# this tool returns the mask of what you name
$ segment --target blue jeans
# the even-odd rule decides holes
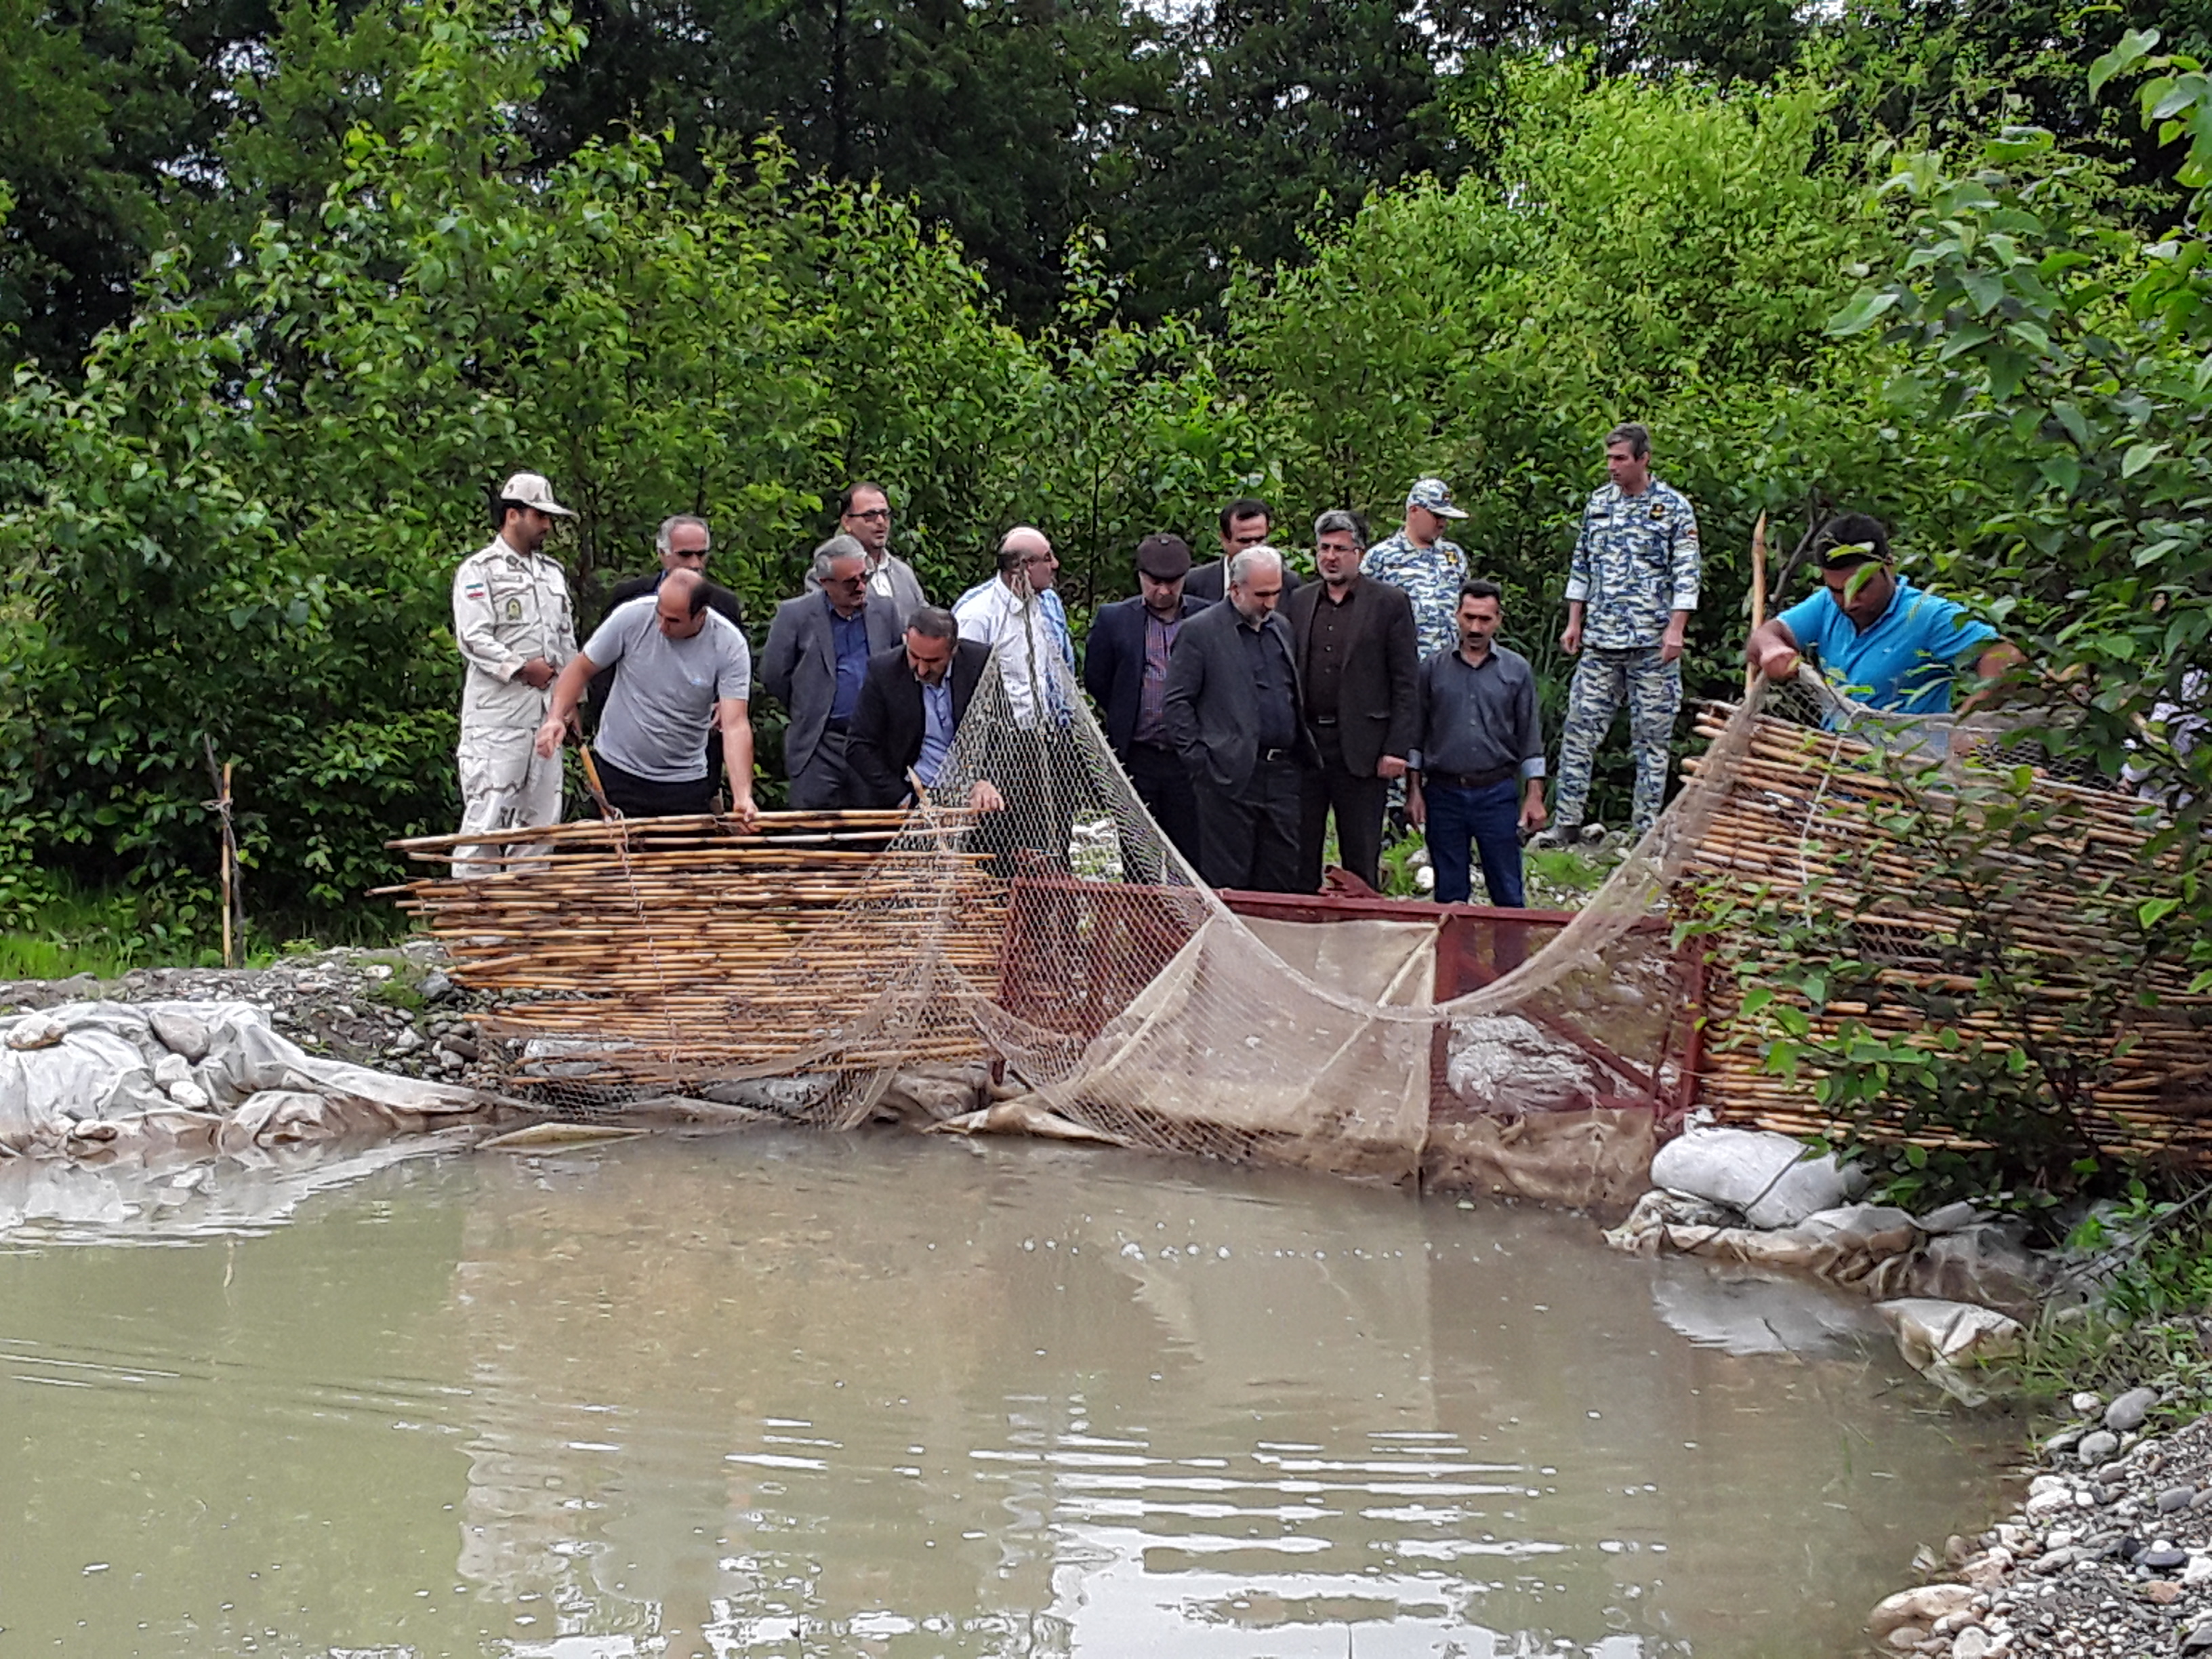
[[[1462,789],[1424,781],[1423,795],[1426,811],[1425,840],[1436,879],[1433,898],[1443,903],[1468,902],[1471,896],[1470,841],[1480,857],[1491,905],[1517,909],[1524,905],[1521,846],[1518,833],[1522,780],[1510,778],[1480,789]]]

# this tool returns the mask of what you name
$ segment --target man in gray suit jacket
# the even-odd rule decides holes
[[[817,589],[778,605],[761,662],[761,684],[789,711],[784,749],[791,809],[799,811],[838,808],[848,789],[847,746],[850,721],[858,706],[871,655],[899,643],[899,624],[889,602],[870,602],[866,551],[855,539],[841,534],[817,547],[810,576]]]
[[[1208,607],[1183,623],[1170,655],[1164,699],[1169,738],[1191,775],[1198,806],[1200,874],[1211,886],[1288,892],[1299,890],[1299,839],[1303,775],[1317,759],[1300,713],[1303,702],[1291,627],[1277,612],[1285,585],[1283,559],[1277,550],[1262,545],[1243,550],[1229,562],[1226,603]]]

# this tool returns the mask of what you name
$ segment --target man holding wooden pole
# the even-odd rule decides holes
[[[625,817],[692,815],[710,811],[714,801],[703,750],[710,727],[719,726],[732,793],[732,814],[750,829],[758,818],[752,794],[753,739],[749,718],[751,659],[744,636],[712,608],[710,586],[691,570],[677,570],[667,574],[654,596],[631,600],[614,611],[561,673],[534,746],[540,758],[556,758],[590,678],[602,667],[621,665],[598,730],[599,771],[608,804]]]
[[[453,868],[459,877],[488,874],[505,867],[505,848],[496,832],[553,824],[560,820],[562,773],[556,753],[550,760],[536,751],[532,739],[547,709],[550,686],[576,650],[572,599],[560,564],[541,550],[555,519],[575,516],[556,501],[544,477],[520,472],[506,480],[493,504],[495,538],[457,568],[452,589],[453,634],[466,667],[457,757],[463,808],[460,833],[486,832],[488,842],[457,849]]]

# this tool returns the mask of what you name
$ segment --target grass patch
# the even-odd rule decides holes
[[[0,979],[61,980],[86,973],[107,981],[137,968],[221,968],[220,917],[188,901],[179,903],[137,891],[88,890],[50,879],[8,910],[9,926],[0,929]],[[389,945],[406,933],[406,918],[382,907],[366,907],[307,925],[294,925],[283,918],[251,921],[241,946],[240,966],[260,969],[283,957],[337,945]],[[414,971],[394,952],[394,981]]]

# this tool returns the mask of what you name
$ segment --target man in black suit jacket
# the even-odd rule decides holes
[[[655,543],[660,562],[659,571],[619,580],[609,592],[600,621],[618,606],[632,599],[657,593],[664,579],[675,570],[686,569],[704,577],[712,539],[705,520],[686,513],[665,519],[656,533]],[[587,702],[594,721],[606,706],[620,667],[617,663],[593,676],[588,684]],[[723,586],[709,584],[708,605],[743,632],[743,608],[738,596]],[[707,785],[710,798],[718,792],[724,770],[720,732],[710,731],[707,744],[708,765]]]
[[[1340,866],[1379,891],[1382,825],[1391,781],[1403,777],[1418,737],[1419,653],[1415,617],[1408,595],[1396,586],[1360,574],[1366,527],[1348,510],[1323,512],[1316,520],[1316,562],[1322,579],[1288,596],[1284,605],[1292,629],[1304,698],[1302,713],[1315,740],[1320,763],[1305,775],[1300,830],[1300,875],[1303,890],[1320,890],[1326,829],[1332,809],[1335,814]]]
[[[870,662],[878,653],[896,648],[901,632],[891,601],[871,597],[865,548],[853,538],[839,535],[817,547],[811,571],[812,589],[777,606],[759,667],[761,685],[789,711],[783,744],[791,808],[799,811],[835,810],[846,796],[848,732]]]
[[[1097,612],[1085,649],[1084,684],[1103,713],[1107,739],[1138,795],[1160,829],[1194,866],[1199,857],[1197,806],[1189,775],[1167,738],[1164,697],[1169,657],[1184,621],[1206,607],[1182,592],[1192,560],[1188,544],[1174,535],[1155,534],[1140,542],[1136,556],[1141,590],[1140,595],[1106,605]]]
[[[1296,892],[1303,771],[1316,761],[1312,739],[1299,715],[1302,704],[1291,631],[1277,610],[1284,587],[1281,555],[1265,546],[1243,550],[1231,562],[1227,598],[1184,623],[1170,660],[1164,701],[1170,738],[1193,779],[1199,814],[1201,875],[1211,886]]]
[[[910,616],[902,643],[872,656],[848,738],[848,808],[894,808],[910,797],[909,769],[927,789],[933,785],[991,658],[990,647],[977,641],[960,641],[952,615],[939,607],[921,606]],[[1001,804],[990,783],[977,783],[968,804],[981,811],[995,811]]]
[[[1231,501],[1220,509],[1218,523],[1222,557],[1192,570],[1185,584],[1185,595],[1207,604],[1218,603],[1225,594],[1227,565],[1235,554],[1248,547],[1267,544],[1272,522],[1272,508],[1265,501],[1248,497]],[[1285,563],[1284,590],[1286,594],[1300,586],[1300,577]]]

